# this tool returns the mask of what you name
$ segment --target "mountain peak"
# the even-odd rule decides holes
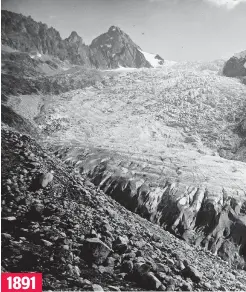
[[[70,35],[67,39],[69,42],[73,42],[74,43],[80,41],[82,42],[82,38],[78,35],[76,31],[72,31]]]
[[[145,59],[144,55],[140,51],[140,47],[135,44],[130,37],[117,26],[112,25],[107,32],[102,34],[93,40],[90,47],[93,53],[93,59],[95,64],[102,64],[101,66],[105,68],[131,67],[137,68],[146,67],[151,67],[151,64]]]
[[[113,33],[118,32],[119,33],[123,33],[123,31],[118,27],[113,25],[109,28],[108,33],[112,33],[113,31]]]
[[[70,35],[70,37],[79,37],[79,36],[76,31],[72,31]]]

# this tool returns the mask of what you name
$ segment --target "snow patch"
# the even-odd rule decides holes
[[[113,70],[118,71],[126,71],[137,70],[137,68],[127,67],[122,67],[120,64],[119,67]]]
[[[102,71],[130,71],[139,70],[139,68],[129,67],[124,67],[120,65],[118,65],[119,67],[114,69],[110,69],[104,70]]]
[[[234,57],[241,59],[239,58],[245,58],[246,56],[246,50],[245,50],[243,51],[242,51],[238,53],[234,54]]]
[[[179,204],[183,206],[186,205],[187,201],[187,199],[188,198],[185,197],[181,198],[178,202]]]
[[[163,66],[171,66],[177,64],[177,62],[176,61],[166,60],[165,59]]]
[[[162,65],[162,61],[156,58],[157,55],[155,54],[149,53],[139,50],[143,54],[145,58],[151,65],[151,66],[155,68],[158,67],[171,66],[177,63],[176,61],[166,60],[165,59]]]
[[[155,58],[156,56],[156,54],[149,53],[139,50],[144,56],[146,60],[150,63],[152,67],[158,67],[162,65],[160,64],[161,60]]]
[[[28,55],[33,59],[37,58],[41,58],[42,57],[42,53],[41,55],[38,51],[37,53],[32,53]]]

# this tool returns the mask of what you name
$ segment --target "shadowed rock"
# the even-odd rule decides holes
[[[90,238],[86,239],[83,245],[82,252],[82,257],[87,261],[93,263],[100,264],[104,262],[108,256],[111,250],[108,246],[99,239],[97,238]]]

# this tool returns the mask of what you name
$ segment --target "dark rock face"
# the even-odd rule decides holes
[[[236,130],[240,136],[243,136],[241,137],[246,138],[246,118],[242,120],[238,125],[236,129]]]
[[[242,139],[237,150],[237,156],[246,157],[246,125],[246,118],[245,118],[241,120],[242,121],[238,123],[235,129],[235,131]],[[246,82],[246,79],[245,80]]]
[[[66,45],[67,53],[68,51],[69,61],[73,64],[77,64],[84,65],[87,67],[93,67],[90,60],[90,50],[88,46],[84,44],[82,39],[74,30],[69,37],[64,41]]]
[[[202,274],[196,269],[197,268],[193,266],[188,264],[185,260],[184,262],[185,267],[182,271],[183,275],[188,278],[188,277],[194,281],[195,282],[200,282],[202,278]]]
[[[136,68],[145,67],[152,67],[146,60],[144,56],[139,50],[140,48],[132,41],[128,35],[123,32],[119,27],[111,26],[108,31],[108,32],[101,35],[92,41],[90,47],[92,51],[92,61],[96,67],[111,68],[116,68],[120,66],[127,67],[138,67]]]
[[[246,76],[246,51],[244,51],[230,58],[226,63],[223,69],[223,75],[230,77],[242,77]]]
[[[161,56],[157,54],[155,57],[155,59],[159,60],[159,64],[162,65],[164,64],[164,60]]]
[[[120,66],[129,67],[151,67],[151,66],[139,49],[140,49],[130,38],[130,37],[117,27],[113,26],[105,33],[93,40],[90,46],[87,46],[79,35],[74,30],[69,37],[63,40],[60,35],[59,32],[52,27],[50,28],[45,24],[34,21],[29,15],[28,17],[15,13],[7,11],[2,11],[2,45],[6,45],[16,50],[23,52],[45,54],[56,57],[63,61],[66,60],[73,64],[84,66],[88,68],[116,68]]]
[[[89,48],[85,45],[80,37],[74,32],[66,39],[63,41],[58,31],[52,27],[50,28],[45,24],[33,20],[30,16],[26,17],[22,15],[7,11],[2,11],[2,44],[23,52],[37,52],[54,56],[62,60],[67,60],[74,64],[83,65],[90,67],[92,66],[89,60]]]

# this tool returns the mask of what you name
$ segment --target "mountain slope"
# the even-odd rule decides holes
[[[51,56],[46,55],[40,57],[33,53],[32,54],[21,52],[15,52],[9,51],[9,48],[4,47],[2,50],[2,82],[1,86],[2,92],[2,102],[6,102],[13,95],[24,94],[22,95],[41,94],[54,94],[54,95],[71,90],[93,85],[103,80],[103,74],[95,69],[87,68],[80,66],[71,65],[69,62],[60,60]]]

